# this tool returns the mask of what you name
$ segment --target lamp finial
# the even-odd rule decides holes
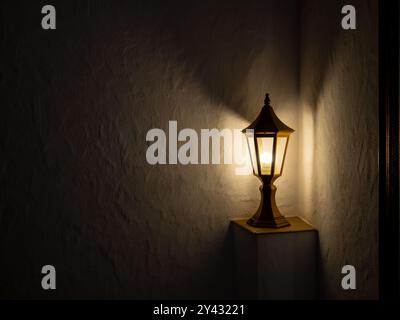
[[[270,104],[270,100],[269,95],[267,92],[265,98],[264,102],[265,106],[269,106]]]

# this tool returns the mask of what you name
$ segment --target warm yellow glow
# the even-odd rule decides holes
[[[260,166],[261,174],[264,175],[271,175],[272,169],[272,160],[273,148],[274,138],[272,137],[259,137],[257,139],[260,161]]]
[[[287,142],[288,137],[279,137],[277,138],[276,157],[275,171],[274,174],[276,175],[280,175],[282,172],[282,168],[285,154],[285,150]]]
[[[272,161],[272,154],[270,153],[265,152],[261,154],[260,159],[261,164],[271,165]]]

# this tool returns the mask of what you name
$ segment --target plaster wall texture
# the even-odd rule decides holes
[[[300,173],[299,180],[299,206],[303,216],[314,224],[319,230],[320,248],[320,297],[331,299],[378,299],[378,41],[378,8],[377,1],[352,1],[352,5],[356,8],[357,30],[343,30],[339,28],[342,16],[340,11],[345,2],[341,1],[324,1],[306,0],[302,4],[300,66],[300,94],[302,103],[300,123],[299,144]],[[343,290],[340,285],[342,277],[341,269],[346,263],[356,267],[357,290]]]
[[[82,1],[53,1],[57,11],[57,31],[44,31],[40,27],[42,2],[6,1],[2,3],[1,61],[8,62],[1,65],[2,115],[1,120],[0,195],[0,296],[12,298],[228,298],[233,296],[233,251],[228,219],[252,215],[259,203],[258,180],[252,176],[236,176],[232,165],[171,165],[151,166],[146,161],[146,133],[153,128],[167,129],[169,120],[178,120],[178,128],[243,128],[256,117],[262,105],[265,92],[269,92],[276,114],[296,131],[291,138],[283,176],[277,182],[277,203],[284,215],[301,215],[318,227],[320,239],[320,290],[324,298],[373,298],[377,296],[377,159],[378,153],[377,120],[377,30],[376,1],[356,1],[358,31],[340,31],[340,1],[316,1],[192,2],[170,3],[86,0]],[[341,266],[348,263],[356,265],[358,290],[346,293],[340,288]],[[51,263],[57,268],[57,291],[42,291],[40,268]]]
[[[45,31],[40,28],[42,2],[6,1],[2,4],[1,60],[8,63],[1,65],[2,110],[5,116],[1,116],[1,156],[0,259],[0,296],[10,298],[227,298],[233,295],[233,250],[229,230],[229,218],[252,215],[259,203],[258,180],[253,176],[236,176],[232,165],[149,165],[146,161],[146,133],[153,128],[167,129],[169,120],[178,120],[178,128],[244,128],[259,112],[266,92],[270,93],[277,115],[292,128],[298,128],[298,1],[270,1],[262,2],[195,2],[167,3],[115,1],[52,1],[57,10],[57,31]],[[278,182],[278,205],[286,215],[297,215],[297,160],[298,140],[296,132],[291,141],[284,175]],[[41,267],[47,264],[55,265],[57,272],[57,291],[41,290]]]

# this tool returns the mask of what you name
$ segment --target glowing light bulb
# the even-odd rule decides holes
[[[260,158],[260,162],[263,164],[271,164],[272,162],[272,154],[270,153],[265,152],[261,154]]]

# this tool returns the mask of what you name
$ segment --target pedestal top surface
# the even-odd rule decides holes
[[[248,218],[244,219],[241,218],[237,219],[232,219],[231,222],[239,226],[244,229],[253,234],[268,234],[285,233],[298,232],[313,231],[317,231],[317,229],[299,217],[285,217],[290,224],[290,226],[279,228],[266,228],[254,227],[248,224],[247,225]]]

